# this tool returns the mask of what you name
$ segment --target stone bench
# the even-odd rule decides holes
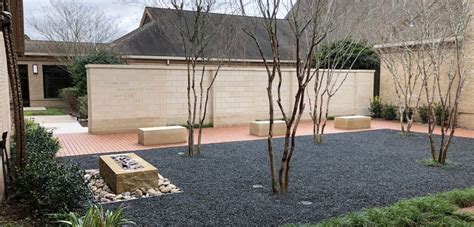
[[[340,129],[352,130],[361,129],[370,129],[371,127],[371,117],[363,116],[344,116],[342,117],[336,117],[335,120],[335,128]]]
[[[140,128],[138,130],[138,143],[142,145],[148,146],[155,145],[170,144],[179,143],[183,143],[187,142],[187,137],[186,128],[181,126],[165,126],[167,127],[162,127]]]
[[[254,121],[250,123],[250,134],[256,136],[262,137],[264,136],[268,136],[270,122],[268,121]],[[286,125],[285,121],[281,120],[275,120],[273,126],[273,134],[274,136],[278,136],[285,135],[286,131]]]

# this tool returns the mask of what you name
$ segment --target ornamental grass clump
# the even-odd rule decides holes
[[[124,218],[124,208],[121,207],[114,211],[104,210],[102,206],[92,205],[87,211],[84,216],[80,216],[75,213],[71,212],[67,214],[57,214],[53,215],[53,218],[59,220],[55,222],[62,224],[73,227],[117,227],[135,225],[135,223]]]

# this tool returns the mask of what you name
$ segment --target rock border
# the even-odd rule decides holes
[[[166,178],[159,174],[157,175],[158,181],[158,187],[151,189],[139,188],[132,192],[126,192],[119,194],[115,194],[105,182],[103,178],[101,177],[98,169],[93,169],[89,170],[85,170],[83,178],[88,188],[92,194],[95,202],[103,204],[107,203],[120,202],[144,198],[160,196],[174,194],[182,192],[177,186],[173,184]]]

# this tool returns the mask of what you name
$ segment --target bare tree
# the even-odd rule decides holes
[[[404,12],[410,12],[408,21],[393,29],[390,37],[399,37],[403,42],[394,43],[397,45],[386,44],[382,47],[389,47],[393,50],[395,45],[402,54],[394,52],[401,56],[396,64],[402,65],[403,72],[396,73],[396,78],[402,77],[401,82],[418,77],[421,83],[422,93],[429,109],[428,136],[430,143],[431,157],[434,163],[445,165],[447,153],[456,129],[456,124],[458,117],[459,104],[465,85],[469,79],[468,69],[470,66],[466,64],[466,45],[470,42],[467,32],[470,21],[470,1],[439,0],[437,1],[414,1],[410,8],[406,8]],[[437,121],[440,125],[441,136],[438,147],[434,136]],[[410,93],[408,91],[405,96],[409,97]],[[437,114],[436,107],[441,113]],[[400,88],[404,86],[395,85]],[[400,50],[399,46],[404,46]]]
[[[422,31],[421,48],[425,53],[423,56],[427,58],[419,63],[422,73],[422,81],[429,110],[429,126],[428,135],[430,143],[432,159],[442,165],[446,164],[447,153],[455,133],[458,116],[459,103],[463,92],[463,89],[470,76],[468,72],[469,65],[466,64],[466,46],[469,42],[468,27],[471,18],[470,13],[470,1],[457,1],[443,0],[436,3],[440,5],[431,6],[421,3],[419,5],[423,12],[419,17],[419,22],[423,29]],[[439,117],[441,136],[438,149],[435,144],[436,142],[433,135],[436,125],[436,117]],[[437,11],[441,9],[445,12],[444,18],[436,20],[432,18],[439,18]],[[440,116],[437,116],[435,109],[435,103],[438,103],[441,110]]]
[[[62,41],[53,43],[49,48],[53,48],[59,52],[67,55],[67,60],[84,54],[92,51],[106,49],[103,43],[107,43],[113,40],[117,35],[119,30],[115,19],[109,16],[102,11],[88,4],[87,1],[73,0],[49,0],[49,5],[43,8],[44,14],[41,18],[32,17],[27,19],[27,24],[45,40],[54,41]],[[84,43],[88,43],[86,46]]]
[[[418,51],[404,44],[400,46],[391,48],[383,48],[379,49],[383,60],[384,66],[389,72],[392,78],[398,102],[398,105],[401,130],[403,134],[408,134],[411,132],[411,128],[414,122],[414,113],[418,108],[421,98],[421,93],[423,90],[421,84],[421,73],[415,63],[418,54]]]
[[[358,40],[350,39],[347,37],[331,45],[331,47],[326,46],[326,49],[319,49],[314,61],[315,74],[314,79],[314,100],[312,101],[310,94],[308,96],[310,107],[310,113],[313,123],[313,139],[316,144],[321,144],[327,122],[331,100],[339,91],[346,81],[351,70],[361,54],[367,49],[367,45],[361,45]],[[343,72],[340,70],[347,70]]]
[[[202,148],[202,135],[203,127],[206,121],[210,95],[212,88],[225,61],[229,58],[229,54],[233,47],[235,28],[229,17],[212,13],[223,10],[221,2],[214,0],[153,0],[151,1],[127,1],[124,3],[138,3],[149,4],[153,6],[170,7],[174,10],[167,22],[160,25],[165,26],[171,26],[178,31],[176,37],[172,37],[178,42],[182,49],[187,68],[187,102],[188,116],[186,124],[188,129],[188,156],[200,155]],[[195,138],[197,128],[197,142]]]
[[[265,66],[268,78],[267,90],[267,94],[269,102],[269,111],[270,123],[268,139],[268,150],[272,179],[272,191],[283,193],[288,192],[290,163],[296,148],[296,133],[301,119],[305,109],[305,92],[307,87],[314,75],[312,68],[312,60],[318,45],[323,41],[331,30],[337,11],[337,1],[308,1],[303,4],[293,2],[295,1],[265,0],[256,0],[255,3],[259,9],[262,22],[260,25],[264,30],[271,46],[271,56],[265,55],[261,42],[257,37],[255,31],[243,30],[255,43]],[[281,34],[278,26],[284,26],[285,22],[291,31],[292,45],[291,47],[294,51],[295,73],[295,77],[297,84],[297,89],[290,109],[285,108],[282,102],[282,97],[281,88],[283,81],[281,68],[282,66],[280,57],[281,49],[279,42]],[[282,155],[277,183],[276,173],[274,165],[273,143],[274,103],[273,82],[277,77],[276,102],[277,107],[283,118],[286,125],[286,130]],[[279,10],[290,10],[286,20],[279,20],[277,17]]]
[[[403,28],[413,28],[413,18],[417,18],[419,13],[413,3],[405,6],[392,8],[393,11],[397,11],[400,16],[410,19],[401,22],[401,28],[399,24],[391,24],[391,16],[380,18],[388,25],[381,27],[379,35],[387,38],[388,44],[378,45],[378,52],[384,67],[389,73],[393,82],[394,91],[397,98],[397,104],[399,111],[399,117],[401,130],[403,134],[409,134],[414,121],[415,111],[418,109],[423,89],[421,85],[422,75],[421,71],[416,62],[424,53],[414,46],[412,41],[417,40],[418,31],[406,32]],[[392,15],[391,12],[386,15]]]

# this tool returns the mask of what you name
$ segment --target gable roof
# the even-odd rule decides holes
[[[115,53],[126,56],[131,55],[140,56],[181,57],[185,56],[177,27],[176,21],[180,21],[176,10],[172,9],[156,8],[146,7],[141,27],[118,39],[111,44],[111,48]],[[255,17],[248,17],[233,15],[210,13],[208,14],[209,32],[220,30],[214,36],[205,55],[211,58],[220,58],[224,54],[224,58],[235,59],[262,59],[255,43],[248,35],[244,33],[244,29],[254,34],[261,45],[265,56],[270,58],[272,54],[270,44],[263,26],[263,18]],[[291,37],[291,31],[287,20],[282,19],[277,21],[278,25],[281,56],[281,60],[289,60],[293,59]],[[192,11],[184,11],[182,15],[186,18],[192,18],[196,12]],[[229,38],[233,43],[225,53],[222,53],[222,49],[228,45]]]
[[[409,38],[417,35],[417,24],[419,12],[419,4],[421,0],[332,0],[341,8],[339,14],[336,19],[336,24],[333,31],[327,37],[328,41],[333,41],[343,39],[349,36],[355,39],[366,41],[372,44],[386,44],[400,41],[405,38]],[[447,22],[452,14],[460,13],[462,1],[458,0],[423,0],[425,5],[433,12],[428,15],[432,21],[440,22],[434,26],[438,29],[449,33],[449,23]],[[318,0],[298,0],[297,4],[302,4],[303,8],[307,8],[312,3]],[[453,7],[451,12],[446,11],[445,4],[449,4]],[[396,38],[392,37],[395,30],[401,34]],[[447,34],[432,34],[434,39]],[[448,27],[448,31],[443,29]],[[404,42],[413,40],[403,40]],[[410,14],[413,18],[407,15]]]

